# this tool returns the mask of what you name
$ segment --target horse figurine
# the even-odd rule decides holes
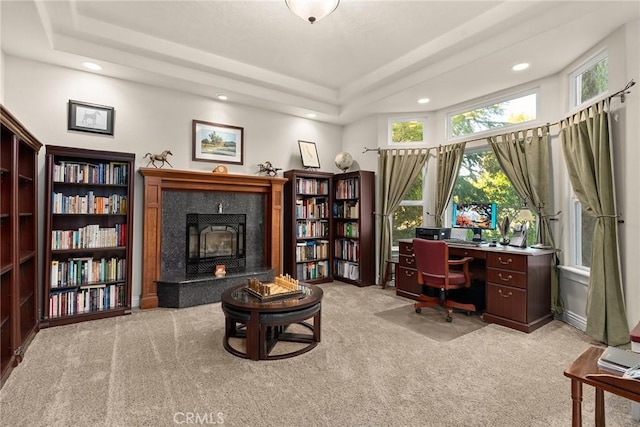
[[[151,164],[155,167],[157,168],[156,161],[161,162],[160,168],[162,168],[164,165],[166,163],[173,168],[173,167],[166,157],[173,154],[170,150],[166,150],[159,154],[154,154],[148,153],[142,158],[149,158],[149,162],[147,163],[147,167]]]
[[[258,173],[259,173],[275,177],[280,169],[282,168],[275,168],[270,161],[266,161],[266,162],[258,164],[259,169]]]

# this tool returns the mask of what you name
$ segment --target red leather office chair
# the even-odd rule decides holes
[[[412,241],[418,276],[418,283],[440,289],[439,297],[432,297],[425,295],[420,295],[418,300],[414,305],[415,311],[420,314],[421,308],[441,305],[447,312],[446,322],[452,322],[453,308],[476,312],[476,305],[457,302],[448,298],[448,290],[470,287],[471,283],[469,271],[469,262],[474,259],[468,256],[458,260],[450,260],[448,247],[445,241],[437,240],[428,240],[416,238]],[[451,269],[450,266],[461,266],[463,269]]]

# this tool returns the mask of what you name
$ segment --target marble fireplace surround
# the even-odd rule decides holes
[[[286,179],[277,177],[228,174],[218,174],[206,172],[150,168],[141,168],[137,170],[144,177],[143,226],[142,291],[140,302],[140,309],[158,308],[157,282],[161,280],[162,272],[163,199],[163,192],[182,192],[252,194],[261,195],[264,199],[264,239],[262,267],[273,269],[273,274],[277,275],[282,272],[282,219],[283,189]]]

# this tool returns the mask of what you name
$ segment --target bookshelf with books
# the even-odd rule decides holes
[[[41,326],[46,327],[126,314],[131,312],[132,234],[133,183],[135,154],[54,146],[47,146],[46,161],[45,208],[43,282],[44,293]]]
[[[300,281],[311,283],[319,283],[331,281],[331,211],[332,201],[331,183],[332,173],[318,172],[302,170],[291,170],[284,173],[284,177],[288,179],[285,185],[285,210],[284,214],[285,228],[284,261],[284,271]]]
[[[0,128],[1,132],[0,149],[0,307],[0,386],[4,384],[13,369],[20,363],[27,348],[38,329],[37,297],[38,239],[37,231],[38,211],[37,177],[38,153],[42,145],[4,106],[0,105]]]
[[[333,175],[333,193],[334,197],[332,206],[333,228],[333,273],[334,279],[359,286],[367,286],[375,284],[375,223],[373,214],[375,203],[375,188],[374,173],[370,171],[357,171]]]

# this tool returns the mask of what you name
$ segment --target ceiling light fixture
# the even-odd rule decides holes
[[[319,21],[333,12],[337,7],[339,3],[339,0],[285,0],[287,7],[295,14],[312,24]]]
[[[421,98],[420,100],[419,98],[417,102],[420,104],[425,104],[431,101],[430,100],[429,98]]]
[[[305,115],[307,116],[305,117],[310,118],[315,118],[317,115],[314,113],[309,113]]]
[[[102,69],[102,66],[92,62],[83,62],[83,66],[88,69],[92,70],[97,71]]]
[[[216,98],[219,100],[225,101],[228,100],[228,96],[224,94],[220,93],[218,94],[216,94]]]
[[[529,68],[530,64],[528,63],[520,63],[513,66],[512,65],[512,70],[515,71],[521,71],[526,69]]]

